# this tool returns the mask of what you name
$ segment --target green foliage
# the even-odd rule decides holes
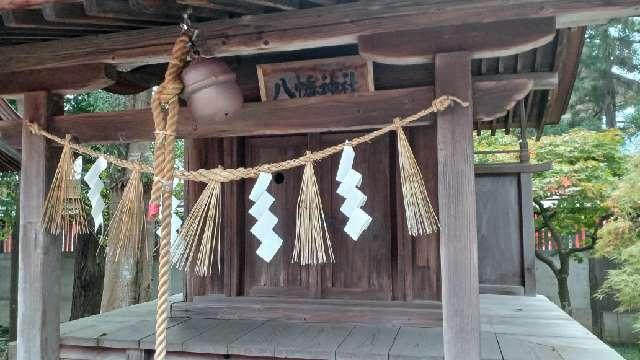
[[[619,345],[613,344],[611,345],[624,359],[629,360],[640,360],[640,346],[636,345]]]
[[[640,100],[640,83],[628,75],[640,73],[640,49],[637,45],[640,31],[640,18],[625,18],[613,20],[607,24],[589,26],[587,31],[578,74],[574,87],[567,115],[558,127],[549,127],[545,129],[547,134],[566,132],[569,128],[580,127],[593,130],[602,129],[602,120],[605,115],[605,109],[611,97],[615,112],[637,104]]]
[[[81,94],[67,96],[65,99],[64,108],[66,113],[79,113],[104,112],[122,110],[129,108],[131,103],[131,97],[113,94],[100,90]]]
[[[544,136],[541,141],[529,143],[532,162],[553,162],[553,170],[535,174],[533,181],[535,198],[539,200],[552,200],[553,204],[549,210],[552,215],[555,229],[560,237],[574,235],[577,229],[584,227],[594,231],[597,219],[609,212],[608,197],[617,181],[626,171],[625,160],[620,149],[624,139],[622,134],[618,129],[598,132],[575,128],[561,135]],[[474,137],[474,151],[519,149],[518,137],[499,132],[493,137],[487,133]],[[484,154],[475,156],[477,163],[518,161],[517,154]],[[539,218],[538,228],[544,226]]]
[[[555,229],[561,237],[575,234],[576,230],[585,227],[591,234],[595,229],[598,220],[610,212],[607,199],[614,186],[625,170],[625,159],[620,150],[624,138],[619,130],[596,132],[580,129],[574,129],[565,134],[545,137],[533,147],[533,158],[538,162],[553,161],[553,169],[547,172],[537,173],[534,177],[534,198],[541,200],[553,200],[553,205],[550,210]]]
[[[504,134],[504,130],[496,131],[496,136],[491,136],[489,132],[485,131],[479,136],[474,135],[474,152],[504,150],[510,150],[519,149],[519,140],[513,133],[509,135]],[[510,153],[506,154],[475,154],[475,162],[480,164],[519,161],[518,153]]]
[[[11,232],[13,228],[15,220],[17,207],[17,199],[19,191],[19,177],[17,173],[11,172],[0,172],[0,240],[6,239]]]
[[[630,164],[628,173],[621,181],[617,189],[613,192],[608,201],[614,216],[602,228],[599,241],[596,247],[597,254],[611,259],[618,263],[619,268],[609,271],[607,278],[597,295],[601,297],[611,293],[620,304],[618,311],[640,311],[640,181],[640,157],[635,157]],[[635,325],[640,328],[640,321]]]

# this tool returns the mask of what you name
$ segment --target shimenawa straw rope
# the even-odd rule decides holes
[[[345,143],[341,143],[315,152],[310,152],[300,157],[276,163],[264,164],[249,168],[240,168],[230,169],[221,167],[212,169],[201,169],[193,171],[186,171],[174,170],[174,177],[183,180],[203,182],[207,183],[214,182],[228,182],[257,177],[261,171],[271,173],[304,166],[310,161],[318,161],[340,152],[344,149]],[[369,142],[380,136],[416,121],[428,115],[445,110],[454,103],[467,107],[468,103],[464,102],[458,98],[444,95],[434,100],[429,108],[404,118],[393,119],[393,123],[367,134],[349,140],[350,146],[355,147],[363,143]],[[94,157],[104,157],[109,163],[132,170],[136,170],[146,173],[154,174],[154,167],[134,161],[129,161],[97,152],[87,147],[73,143],[69,146],[77,152]],[[32,133],[43,136],[57,143],[64,144],[65,140],[46,131],[33,122],[28,124]]]
[[[397,132],[398,152],[401,183],[406,220],[409,230],[410,235],[415,236],[429,234],[437,231],[439,225],[437,217],[429,200],[423,178],[419,167],[413,154],[409,143],[401,126],[397,126]]]
[[[107,258],[116,262],[122,256],[137,256],[142,242],[146,244],[142,239],[142,235],[145,221],[145,216],[143,194],[143,187],[140,172],[134,171],[131,175],[123,192],[122,197],[115,212],[114,213],[109,225],[107,243]]]
[[[220,231],[221,183],[214,182],[207,185],[205,189],[191,210],[183,225],[180,233],[172,250],[172,261],[175,267],[184,271],[190,268],[191,264],[195,261],[194,271],[197,275],[204,276],[208,276],[211,272],[213,257],[217,250],[218,269],[220,270]]]
[[[86,233],[88,230],[86,223],[85,207],[82,198],[79,180],[75,178],[73,166],[73,154],[71,147],[70,135],[67,135],[64,141],[64,146],[51,186],[44,204],[43,219],[42,217],[43,226],[52,234],[57,235],[65,231],[74,231],[77,233]]]
[[[327,261],[334,262],[334,257],[325,219],[322,204],[316,179],[313,167],[313,162],[309,161],[305,166],[299,195],[296,210],[296,232],[292,262],[300,262],[301,265],[312,265],[326,263]]]

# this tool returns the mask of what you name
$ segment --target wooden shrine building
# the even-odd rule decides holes
[[[207,277],[186,273],[184,295],[172,298],[168,359],[430,359],[465,360],[492,359],[621,359],[613,351],[543,297],[536,297],[530,174],[550,168],[548,164],[528,164],[525,138],[521,163],[474,166],[473,132],[532,128],[541,137],[544,126],[558,123],[567,106],[577,71],[586,25],[603,23],[612,18],[640,15],[638,0],[474,0],[353,0],[13,0],[0,3],[0,96],[24,97],[23,119],[0,110],[0,133],[3,143],[22,152],[19,303],[17,359],[148,359],[153,355],[154,305],[144,304],[59,325],[60,240],[43,231],[40,220],[48,182],[52,145],[22,125],[32,121],[60,137],[71,133],[79,143],[152,141],[154,128],[150,110],[64,115],[60,95],[100,89],[120,94],[136,94],[161,83],[179,23],[188,8],[198,30],[197,46],[202,55],[222,58],[234,72],[245,103],[239,111],[218,122],[195,121],[186,107],[181,108],[177,134],[185,140],[187,169],[248,166],[284,160],[332,145],[425,109],[440,95],[453,95],[472,104],[467,108],[455,107],[416,122],[406,130],[441,225],[439,233],[423,237],[410,237],[405,225],[394,135],[389,134],[359,147],[354,166],[363,176],[362,191],[369,196],[363,208],[374,220],[356,243],[342,232],[345,220],[339,209],[342,200],[335,195],[337,157],[316,163],[316,174],[337,262],[318,266],[301,266],[292,262],[296,199],[302,174],[300,168],[276,174],[271,194],[278,200],[271,209],[279,219],[276,229],[285,242],[269,264],[256,256],[257,241],[249,231],[254,221],[247,213],[252,180],[223,184],[222,269]],[[286,72],[297,66],[321,73],[324,65],[337,64],[346,84],[309,83],[309,78],[286,81]],[[185,204],[188,211],[204,188],[200,184],[187,183]]]

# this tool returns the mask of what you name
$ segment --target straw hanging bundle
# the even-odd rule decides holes
[[[108,237],[107,258],[117,261],[120,255],[128,256],[137,255],[141,245],[143,230],[145,222],[145,210],[143,198],[143,187],[140,172],[134,171],[131,175],[129,180],[124,190],[123,195],[111,220],[108,230]]]
[[[185,221],[172,252],[172,261],[177,268],[181,270],[187,270],[195,259],[195,274],[202,276],[210,276],[212,265],[214,252],[217,252],[218,268],[220,271],[220,230],[221,184],[218,182],[213,182],[208,184],[189,214]]]
[[[73,152],[70,145],[70,136],[67,135],[65,143],[49,192],[45,201],[42,221],[44,227],[52,234],[57,235],[65,231],[74,231],[77,233],[86,233],[88,230],[86,223],[85,212],[85,207],[81,195],[80,183],[74,174],[73,163]]]
[[[293,258],[292,262],[300,262],[301,265],[312,265],[326,263],[327,261],[334,262],[334,257],[324,215],[320,196],[312,162],[308,162],[305,166],[303,176],[296,212],[296,234],[294,246]]]
[[[438,220],[429,200],[422,176],[422,175],[402,127],[397,125],[397,134],[399,161],[399,165],[401,173],[401,184],[407,224],[408,226],[410,235],[414,236],[430,234],[438,230],[439,224]]]

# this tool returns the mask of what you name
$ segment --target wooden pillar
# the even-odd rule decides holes
[[[47,145],[43,137],[31,134],[27,128],[23,126],[22,135],[22,160],[20,192],[20,237],[18,298],[19,304],[17,354],[18,360],[29,360],[34,359],[51,360],[58,359],[59,345],[61,251],[61,238],[49,235],[43,229],[41,221],[44,202],[48,188]],[[47,92],[35,92],[25,94],[24,103],[24,121],[35,122],[45,127],[47,118],[54,108],[61,109]]]
[[[521,234],[523,253],[524,277],[523,275],[524,287],[524,294],[527,296],[536,296],[535,263],[535,230],[533,204],[532,173],[527,173],[521,172],[519,175],[520,204],[521,228]],[[527,136],[527,113],[524,100],[520,100],[518,104],[520,119],[520,163],[529,163],[530,159]]]
[[[438,189],[439,219],[441,224],[440,235],[442,290],[444,353],[446,360],[480,360],[479,286],[477,250],[476,209],[472,140],[473,122],[473,105],[466,108],[457,105],[437,115]],[[472,102],[471,59],[468,52],[458,52],[435,55],[435,74],[436,96],[451,95],[468,102]]]

